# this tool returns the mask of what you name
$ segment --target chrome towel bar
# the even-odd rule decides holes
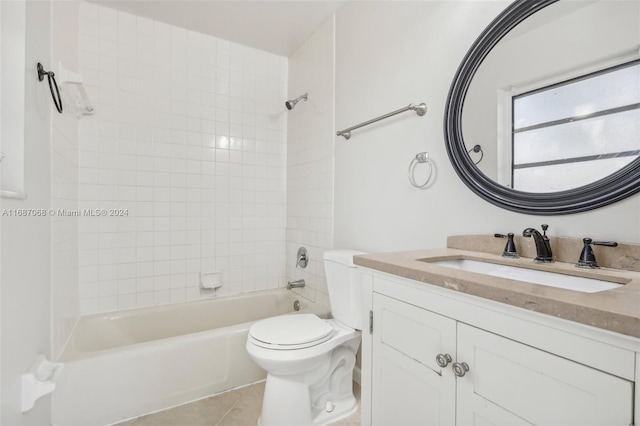
[[[349,140],[351,136],[351,131],[368,125],[393,116],[401,113],[407,111],[411,110],[415,112],[419,116],[424,116],[427,111],[427,107],[425,103],[421,103],[417,105],[411,104],[406,107],[397,110],[378,117],[359,124],[343,130],[337,132],[337,136],[343,136],[345,139]]]

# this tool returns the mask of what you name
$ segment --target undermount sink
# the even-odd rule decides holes
[[[434,265],[476,273],[553,287],[567,289],[587,293],[594,293],[617,288],[623,285],[618,283],[613,282],[558,273],[492,263],[488,262],[466,259],[449,259],[436,261],[424,260],[427,262]]]

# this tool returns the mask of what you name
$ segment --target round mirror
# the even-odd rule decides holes
[[[455,170],[466,185],[487,201],[512,211],[544,215],[572,213],[597,208],[619,200],[640,191],[640,0],[531,1],[517,0],[497,17],[477,39],[464,58],[454,78],[445,110],[444,130],[448,153]]]

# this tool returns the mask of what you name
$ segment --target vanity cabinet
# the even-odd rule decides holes
[[[521,318],[507,307],[492,306],[493,302],[458,294],[405,279],[391,280],[364,272],[365,289],[371,290],[365,300],[371,308],[372,320],[371,334],[363,333],[363,353],[362,390],[363,424],[384,425],[462,425],[481,424],[504,425],[633,425],[634,419],[635,353],[629,348],[611,346],[612,340],[596,341],[593,336],[576,334],[571,328],[563,330],[566,321],[543,317],[541,323],[536,323],[535,313],[525,312]],[[572,352],[592,351],[578,362],[570,356]],[[458,378],[451,366],[458,362]],[[606,364],[619,364],[612,368]]]
[[[613,425],[627,426],[633,423],[633,382],[600,371],[532,347],[462,323],[457,324],[457,359],[468,363],[469,371],[462,377],[457,378],[457,424],[536,425]]]
[[[373,294],[373,311],[374,325],[373,329],[372,416],[376,425],[450,425],[455,423],[455,407],[456,389],[455,376],[450,368],[441,368],[436,362],[436,354],[455,354],[456,346],[456,321],[379,294]]]

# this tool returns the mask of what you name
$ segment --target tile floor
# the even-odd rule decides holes
[[[117,424],[116,426],[256,426],[260,414],[264,389],[264,381],[228,392],[160,412],[147,415]],[[359,410],[351,416],[333,424],[335,426],[359,426],[361,422],[360,412]],[[353,387],[355,396],[360,404],[360,386],[354,382]]]

